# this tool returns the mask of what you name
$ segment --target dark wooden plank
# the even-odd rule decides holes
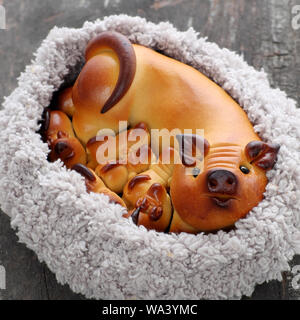
[[[300,84],[300,30],[293,30],[291,26],[292,15],[291,10],[293,5],[300,4],[300,0],[272,0],[268,1],[252,0],[202,0],[106,0],[102,1],[92,0],[43,0],[0,0],[6,8],[7,14],[7,30],[0,30],[0,102],[17,86],[17,78],[32,58],[32,54],[54,25],[60,26],[79,27],[87,20],[93,20],[107,15],[123,13],[142,16],[154,22],[171,21],[179,30],[186,30],[189,26],[193,27],[209,40],[244,55],[246,61],[257,69],[264,68],[268,75],[272,85],[285,90],[288,96],[293,98],[300,102],[300,93],[298,89]],[[1,213],[0,218],[0,265],[5,266],[7,273],[7,290],[0,290],[0,299],[83,299],[82,295],[76,295],[66,286],[59,285],[54,276],[44,264],[39,263],[34,253],[18,242],[14,232],[9,225],[9,219]],[[291,273],[284,273],[282,282],[274,281],[257,286],[251,299],[300,299],[300,290],[293,289],[292,280],[295,275]],[[295,257],[291,265],[300,265],[300,257]]]

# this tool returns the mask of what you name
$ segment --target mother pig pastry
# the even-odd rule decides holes
[[[125,170],[119,168],[120,175],[123,190],[117,189],[128,209],[127,217],[131,216],[136,224],[160,231],[197,233],[203,231],[209,232],[232,226],[238,220],[243,217],[262,200],[267,182],[266,171],[274,167],[279,146],[263,142],[255,132],[245,112],[222,88],[194,68],[140,45],[133,44],[124,36],[115,32],[103,32],[89,42],[85,54],[86,62],[73,87],[61,95],[67,97],[69,114],[76,137],[86,149],[88,160],[86,165],[97,173],[95,149],[90,146],[100,130],[109,128],[119,135],[119,121],[126,121],[131,129],[143,123],[149,132],[153,130],[179,130],[182,134],[177,134],[178,144],[174,143],[167,147],[159,145],[158,161],[142,167],[144,171],[136,170],[130,174]],[[187,153],[184,146],[190,145],[194,151],[197,140],[202,143],[203,164],[200,169]],[[168,152],[172,161],[166,164],[162,160],[163,152]],[[198,128],[204,130],[204,136],[197,135]],[[114,171],[117,167],[116,163],[107,167]],[[192,169],[192,174],[186,174],[188,168]],[[191,130],[190,134],[183,133],[186,129]],[[84,156],[80,165],[86,164]],[[150,141],[144,143],[149,148]],[[118,177],[117,171],[112,177]],[[174,161],[179,157],[181,161]]]

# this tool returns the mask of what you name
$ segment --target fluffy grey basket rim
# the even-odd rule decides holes
[[[139,17],[120,15],[85,23],[81,29],[54,28],[37,51],[34,60],[19,78],[18,87],[4,102],[0,115],[0,199],[2,208],[11,218],[12,227],[16,229],[19,240],[35,251],[40,261],[45,261],[60,283],[68,283],[73,291],[84,294],[87,298],[106,299],[210,299],[239,298],[243,295],[251,295],[256,284],[275,279],[281,280],[281,272],[289,269],[288,261],[300,251],[299,209],[300,205],[300,176],[297,166],[300,162],[300,130],[297,126],[300,120],[300,113],[292,99],[287,98],[284,92],[271,88],[264,72],[255,70],[236,54],[202,38],[192,29],[185,32],[178,31],[169,23],[154,24]],[[246,111],[256,130],[265,141],[282,144],[276,168],[268,173],[269,183],[265,194],[266,198],[243,219],[236,223],[236,230],[207,235],[163,234],[137,227],[129,220],[122,218],[122,209],[117,205],[110,204],[104,195],[86,193],[83,179],[75,172],[68,171],[59,161],[52,163],[46,161],[48,149],[36,132],[43,108],[48,106],[53,93],[61,86],[65,78],[82,59],[85,47],[89,39],[104,30],[115,30],[129,37],[131,41],[157,49],[174,58],[191,65],[204,73],[225,89]]]

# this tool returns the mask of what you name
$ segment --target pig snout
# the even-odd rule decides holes
[[[225,170],[218,169],[213,171],[208,174],[207,179],[207,185],[209,192],[214,193],[227,194],[231,195],[236,193],[237,189],[237,186],[238,182],[236,177],[232,172]]]

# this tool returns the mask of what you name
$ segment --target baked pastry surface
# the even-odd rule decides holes
[[[60,93],[56,110],[47,111],[46,118],[48,122],[44,129],[44,135],[51,149],[50,162],[60,158],[68,168],[72,168],[85,176],[88,190],[107,194],[111,200],[127,207],[128,212],[125,216],[133,219],[136,224],[159,231],[198,233],[202,231],[208,232],[230,227],[238,220],[243,217],[262,200],[267,182],[266,171],[274,167],[279,145],[264,143],[255,132],[245,112],[223,89],[194,68],[140,45],[131,44],[127,38],[115,32],[105,32],[90,41],[86,49],[86,62],[72,88],[67,88]],[[117,147],[112,158],[99,159],[99,149],[111,145]],[[129,137],[138,129],[143,132],[139,137],[139,147],[134,149],[135,145]],[[175,132],[173,139],[154,139],[153,130],[160,133],[164,138],[170,132]],[[141,153],[146,155],[147,161],[143,163],[134,163]],[[111,137],[103,135],[103,130],[110,130],[116,135]],[[128,127],[120,131],[120,121],[126,121]],[[170,161],[165,163],[163,154],[169,154]],[[204,131],[203,135],[198,134],[199,129]],[[91,183],[87,176],[94,177]],[[198,160],[196,154],[201,155]]]

